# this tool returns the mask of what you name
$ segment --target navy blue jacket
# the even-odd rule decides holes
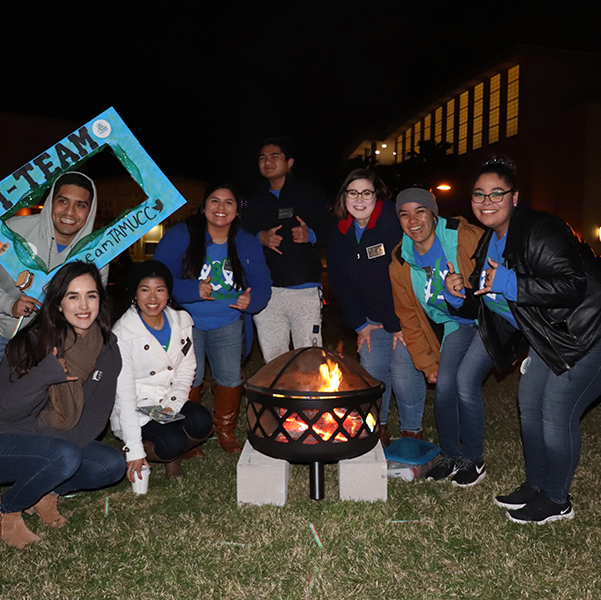
[[[378,201],[359,243],[356,239],[354,221],[352,216],[338,222],[331,231],[328,247],[328,281],[343,311],[342,316],[345,325],[356,330],[366,323],[367,318],[382,324],[387,332],[401,331],[400,323],[395,311],[389,274],[389,268],[392,258],[392,251],[401,241],[403,233],[393,203],[388,201]],[[378,254],[377,250],[383,247],[384,253],[371,259],[368,255],[368,248],[372,248],[371,255]]]

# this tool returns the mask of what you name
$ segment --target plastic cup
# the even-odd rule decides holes
[[[141,469],[141,474],[142,478],[140,479],[136,473],[135,480],[132,484],[132,489],[134,494],[142,495],[147,493],[148,489],[149,481],[151,470],[147,465],[143,465]]]

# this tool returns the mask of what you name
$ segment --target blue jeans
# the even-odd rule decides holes
[[[410,355],[406,348],[398,341],[393,351],[393,335],[382,328],[371,331],[371,352],[367,348],[367,344],[364,343],[359,354],[361,364],[371,375],[385,384],[386,389],[382,397],[382,405],[380,417],[380,421],[383,425],[388,422],[391,387],[395,394],[401,425],[401,429],[416,432],[421,429],[425,400],[426,386],[423,374],[415,368]]]
[[[66,494],[80,490],[99,489],[117,482],[123,477],[126,467],[125,459],[117,449],[102,443],[94,441],[82,448],[70,441],[64,439],[25,433],[0,433],[0,483],[14,483],[0,498],[0,512],[5,513],[19,512],[32,506],[48,493]]]
[[[211,431],[213,425],[210,413],[204,406],[188,401],[182,406],[181,413],[187,418],[175,422],[160,424],[152,420],[142,427],[142,439],[154,443],[155,452],[159,458],[168,461],[172,460],[184,453],[188,443],[188,437],[198,440],[205,439]]]
[[[482,459],[484,442],[484,405],[482,393],[482,384],[493,363],[485,348],[475,325],[460,325],[458,329],[446,336],[440,358],[435,395],[435,410],[439,441],[443,454],[453,457],[478,461]]]
[[[3,358],[5,354],[6,347],[9,341],[11,341],[7,338],[2,337],[4,336],[0,336],[0,363]]]
[[[217,385],[228,387],[236,387],[241,385],[240,369],[242,357],[243,329],[243,320],[239,319],[232,324],[212,330],[205,331],[193,328],[193,338],[197,367],[193,387],[201,386],[204,377],[205,367],[205,360],[208,356],[213,378]]]
[[[586,408],[601,395],[601,341],[592,350],[569,370],[558,376],[554,374],[533,349],[529,353],[530,363],[520,382],[519,399],[523,447],[526,466],[526,479],[534,488],[543,490],[554,502],[565,502],[580,456],[582,440],[580,420]]]

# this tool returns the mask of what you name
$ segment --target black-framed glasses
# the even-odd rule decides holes
[[[356,199],[360,196],[366,201],[370,200],[375,196],[375,191],[367,189],[360,192],[354,189],[345,190],[347,198],[352,199],[352,200]]]
[[[505,195],[514,191],[512,188],[506,191],[496,190],[488,194],[485,194],[481,192],[476,192],[472,193],[471,198],[473,202],[479,204],[484,202],[484,200],[488,197],[492,203],[500,203]]]

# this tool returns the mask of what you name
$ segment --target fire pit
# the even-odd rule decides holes
[[[248,441],[258,451],[269,456],[293,462],[310,464],[311,499],[324,498],[323,472],[325,463],[357,457],[373,449],[379,440],[379,413],[384,385],[372,377],[355,361],[335,352],[315,347],[296,350],[285,354],[270,362],[245,383],[244,388],[247,402]]]

